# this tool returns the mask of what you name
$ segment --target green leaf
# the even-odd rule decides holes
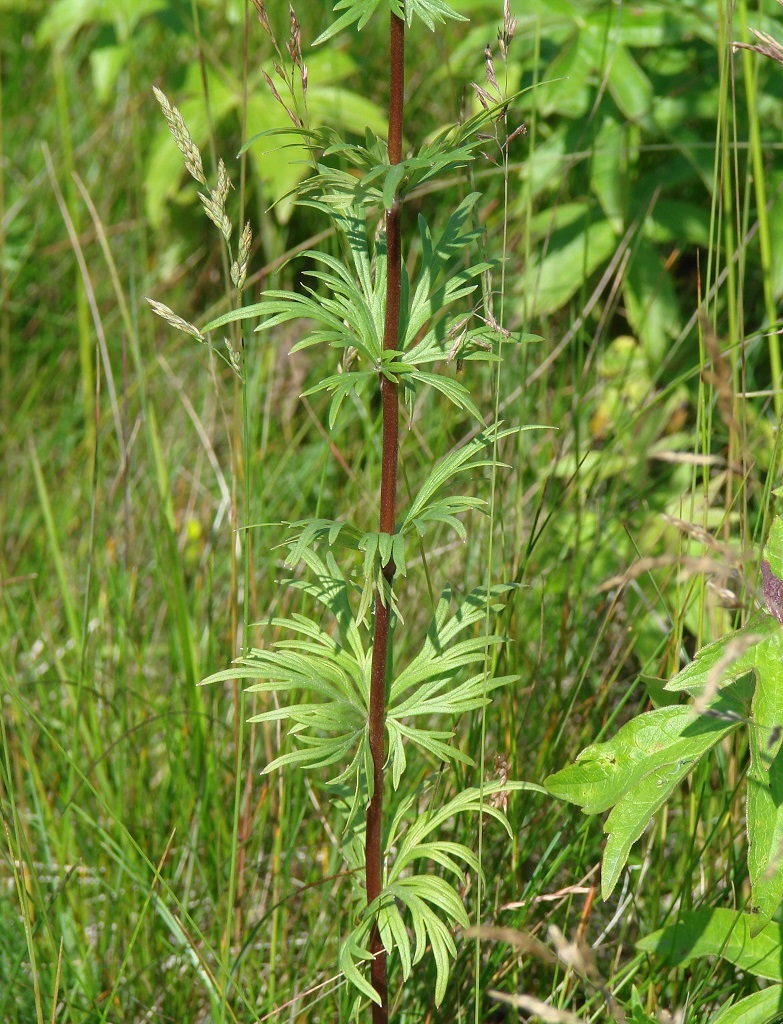
[[[383,183],[383,198],[384,208],[388,211],[392,209],[397,193],[398,188],[405,175],[405,168],[403,164],[397,164],[391,166],[385,175]]]
[[[400,528],[401,533],[410,532],[416,520],[421,518],[430,506],[431,501],[438,491],[460,473],[483,466],[492,465],[491,461],[477,457],[482,450],[493,443],[522,429],[534,429],[530,427],[514,428],[502,428],[502,423],[496,423],[481,432],[456,451],[451,453],[436,463],[411,504]]]
[[[545,255],[531,264],[519,281],[529,315],[541,316],[561,309],[595,271],[610,259],[617,247],[617,235],[600,210],[587,207],[578,221],[552,232]]]
[[[680,317],[679,305],[672,279],[654,245],[645,237],[637,239],[633,255],[624,278],[623,289],[628,319],[636,334],[641,339],[650,367],[658,367],[666,354],[673,338],[679,333]]]
[[[357,962],[369,961],[373,959],[373,955],[363,944],[366,940],[369,933],[369,923],[361,925],[348,935],[341,947],[338,958],[338,966],[348,981],[360,992],[375,1003],[380,1004],[381,1000],[370,983],[358,969]]]
[[[753,649],[757,682],[753,700],[753,722],[756,728],[750,730],[750,765],[747,776],[748,784],[746,819],[749,844],[748,861],[754,914],[752,932],[757,933],[771,920],[783,898],[783,756],[781,752],[783,717],[783,629],[779,628],[766,642],[757,644]]]
[[[463,905],[454,889],[442,878],[430,875],[415,875],[400,879],[384,889],[381,900],[394,899],[400,902],[410,914],[416,945],[412,960],[414,964],[422,958],[428,941],[436,964],[435,1004],[440,1005],[446,992],[450,970],[450,961],[456,957],[456,947],[449,928],[438,913],[445,915],[452,925],[468,926],[469,920]],[[390,953],[397,944],[398,935],[406,950],[406,957],[409,956],[409,940],[407,930],[389,927],[385,940],[392,945],[392,949],[387,948]],[[379,910],[379,916],[383,907],[383,901]]]
[[[773,521],[764,551],[764,558],[769,562],[773,572],[779,578],[783,578],[783,518],[779,517],[775,517]]]
[[[609,89],[621,112],[631,121],[639,121],[651,112],[653,106],[654,92],[652,84],[628,50],[622,46],[616,46],[611,51],[608,80]]]
[[[593,158],[591,168],[591,186],[614,230],[619,233],[623,230],[626,202],[623,186],[625,179],[622,163],[618,158],[618,154],[626,144],[625,135],[625,127],[612,117],[605,117],[595,137]]]
[[[783,1010],[783,985],[773,985],[724,1007],[715,1015],[710,1018],[709,1024],[773,1024],[780,1021]]]
[[[390,901],[383,903],[378,912],[378,924],[381,940],[387,952],[391,953],[395,948],[398,952],[400,957],[403,979],[406,980],[410,975],[412,967],[412,955],[410,939],[401,914],[395,903]]]
[[[602,860],[601,881],[601,893],[604,900],[608,899],[615,887],[628,858],[632,846],[640,838],[654,815],[664,804],[678,784],[693,770],[694,761],[688,759],[661,766],[643,779],[617,802],[608,817],[604,827],[607,839]]]
[[[306,551],[315,547],[318,542],[325,539],[330,547],[338,544],[350,550],[359,550],[358,545],[361,534],[357,528],[348,522],[340,520],[318,519],[311,518],[286,523],[292,535],[284,544],[290,550],[285,560],[286,566],[294,567],[303,559]]]
[[[269,649],[254,649],[239,660],[233,668],[213,675],[206,682],[242,679],[251,681],[248,690],[290,696],[291,700],[250,719],[259,722],[284,721],[290,723],[289,735],[294,740],[294,749],[282,753],[266,766],[265,772],[293,765],[311,769],[348,764],[331,781],[353,783],[356,791],[370,780],[364,774],[369,754],[366,724],[368,715],[370,656],[363,646],[348,600],[348,588],[330,552],[324,561],[307,548],[301,555],[315,578],[293,582],[293,586],[310,594],[333,614],[340,639],[334,637],[317,622],[299,614],[271,620],[270,625],[293,634],[293,638],[277,640]]]
[[[684,691],[698,698],[706,689],[721,683],[739,679],[756,668],[756,646],[771,639],[780,631],[780,626],[770,615],[756,617],[744,627],[700,649],[692,662],[665,685],[665,691]]]
[[[357,23],[357,29],[360,30],[365,26],[377,9],[382,0],[341,0],[333,6],[335,12],[346,10],[345,14],[340,17],[319,36],[313,41],[313,46],[321,45],[350,25]],[[384,7],[388,6],[385,1]]]
[[[739,726],[739,722],[706,715],[697,716],[691,706],[676,705],[656,709],[638,716],[623,726],[611,740],[589,746],[579,754],[575,763],[550,776],[545,782],[546,789],[555,796],[580,805],[587,814],[595,814],[606,810],[654,773],[668,776],[673,766],[687,763],[691,766],[726,735]],[[727,709],[731,707],[726,701],[716,702],[716,709]]]
[[[459,382],[443,375],[416,370],[410,374],[410,379],[416,382],[428,385],[446,396],[453,404],[467,412],[479,422],[483,423],[483,416],[472,399],[468,390]]]
[[[453,7],[441,0],[405,0],[404,8],[406,22],[409,28],[415,16],[420,18],[430,30],[434,30],[436,23],[443,23],[445,19],[464,21],[469,20],[456,12]]]
[[[311,250],[304,254],[317,264],[318,269],[307,271],[305,275],[325,285],[325,296],[308,287],[309,294],[272,290],[265,293],[261,301],[229,312],[209,321],[203,332],[210,332],[233,322],[253,318],[261,319],[255,330],[263,332],[281,324],[301,319],[314,321],[318,326],[298,341],[291,351],[296,351],[315,344],[328,344],[339,349],[353,348],[372,365],[365,372],[367,381],[371,378],[382,355],[382,342],[384,326],[385,250],[381,242],[376,248],[375,275],[371,271],[372,264],[364,232],[364,221],[354,209],[332,215],[350,251],[352,269],[330,254]],[[325,379],[312,390],[328,388],[336,392],[330,414],[332,423],[344,398],[352,389],[341,378],[353,380],[353,388],[360,387],[360,377],[337,374]]]
[[[660,956],[666,965],[682,969],[694,959],[703,956],[720,956],[751,975],[783,983],[783,924],[769,924],[757,934],[753,934],[753,915],[722,909],[700,909],[681,913],[676,922],[640,940],[637,944],[638,950]]]
[[[641,836],[655,813],[661,808],[677,785],[690,773],[705,754],[741,723],[732,709],[732,695],[718,694],[707,710],[709,714],[697,715],[691,706],[669,706],[640,715],[628,723],[608,742],[591,745],[581,753],[574,764],[549,777],[544,783],[552,794],[580,805],[586,813],[598,813],[614,805],[604,827],[608,835],[602,866],[602,897],[608,898],[615,886],[633,845]]]

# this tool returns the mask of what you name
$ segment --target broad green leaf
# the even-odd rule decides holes
[[[776,633],[766,641],[753,647],[757,682],[753,700],[752,720],[755,727],[750,730],[750,765],[747,776],[748,784],[746,819],[749,844],[748,861],[754,913],[752,931],[757,933],[771,920],[783,898],[783,757],[781,750],[783,719],[783,628],[778,627]]]
[[[527,313],[539,316],[552,313],[562,308],[592,274],[612,256],[617,246],[618,239],[611,225],[600,210],[595,210],[592,215],[596,218],[591,221],[588,216],[566,229],[553,232],[544,256],[531,264],[520,280],[520,289],[524,292]]]
[[[623,281],[623,290],[629,322],[642,343],[651,369],[659,366],[680,327],[679,304],[672,280],[664,265],[663,260],[652,244],[644,236],[637,241]]]
[[[610,51],[608,84],[610,92],[621,112],[631,121],[638,121],[651,112],[654,98],[653,85],[626,48],[618,45]]]
[[[545,783],[549,792],[558,797],[580,805],[586,813],[593,814],[605,811],[649,777],[660,777],[664,787],[675,766],[692,766],[711,748],[740,724],[737,720],[722,720],[712,715],[696,715],[690,706],[676,705],[659,708],[638,716],[623,726],[611,740],[589,746],[579,754],[575,763],[550,776]],[[716,700],[716,709],[729,708],[728,702]]]
[[[779,578],[783,578],[783,518],[779,517],[774,518],[764,552],[764,558],[769,562],[773,572]]]
[[[608,835],[602,864],[602,896],[607,899],[616,884],[633,844],[640,838],[651,819],[664,804],[674,789],[718,742],[740,726],[741,720],[733,710],[735,701],[733,693],[718,693],[702,715],[689,706],[668,706],[639,715],[624,726],[610,741],[593,745],[582,751],[575,763],[548,778],[544,784],[553,795],[581,805],[585,813],[599,813],[613,806],[604,827]]]
[[[612,224],[614,231],[620,234],[623,230],[626,202],[624,187],[626,176],[623,172],[622,161],[617,157],[625,145],[625,129],[615,118],[606,117],[595,136],[594,153],[591,165],[591,186],[606,216]]]
[[[667,691],[684,691],[697,698],[707,688],[712,688],[720,683],[740,679],[756,667],[755,646],[772,640],[781,627],[771,616],[764,615],[756,617],[744,627],[700,649],[692,662],[665,685]]]
[[[586,115],[589,109],[592,91],[590,77],[596,62],[591,56],[593,48],[590,44],[590,33],[582,32],[573,36],[557,48],[557,55],[546,69],[542,79],[548,84],[541,91],[539,100],[542,116],[552,119],[552,115],[561,115],[566,118],[573,118],[577,119]]]
[[[684,241],[700,246],[709,245],[709,211],[693,203],[661,198],[654,206],[650,213],[646,216],[643,228],[645,235],[652,242],[657,244],[672,243],[682,245]]]
[[[36,42],[40,45],[51,44],[63,50],[67,48],[74,36],[81,30],[89,26],[102,25],[112,26],[120,43],[127,43],[139,20],[166,8],[166,0],[135,0],[131,3],[113,3],[108,0],[57,0],[47,6],[46,14],[40,19],[36,33]],[[18,7],[22,9],[27,5],[21,2]]]
[[[680,913],[676,922],[640,940],[637,944],[638,949],[647,953],[653,953],[662,958],[665,964],[682,970],[694,959],[703,956],[720,956],[751,975],[783,983],[783,924],[769,924],[756,935],[752,933],[753,915],[722,909],[701,909]]]
[[[710,19],[703,16],[703,5],[678,4],[669,8],[654,4],[640,5],[629,8],[623,6],[613,12],[607,24],[607,12],[600,4],[596,10],[582,16],[595,32],[607,33],[611,41],[617,41],[629,47],[656,48],[669,44],[674,47],[681,44],[684,38],[701,37],[713,43],[715,39],[715,29]]]
[[[783,985],[773,985],[744,998],[730,1005],[724,1007],[716,1014],[710,1018],[709,1024],[774,1024],[780,1020],[783,1015]]]
[[[381,110],[367,99],[337,85],[357,70],[355,62],[337,47],[307,56],[309,82],[307,100],[309,116],[317,127],[323,122],[339,125],[342,130],[364,133],[367,124],[380,133],[385,131],[385,118]],[[210,121],[204,102],[200,65],[192,61],[176,102],[197,146],[206,149],[212,127],[232,115],[238,116],[243,102],[242,84],[224,64],[217,72],[207,65]],[[312,169],[312,155],[306,144],[305,132],[294,137],[293,143],[288,145],[283,160],[279,151],[271,154],[266,147],[251,147],[250,154],[258,180],[264,185],[267,205],[273,204],[276,217],[283,224],[289,219],[294,204],[290,192]],[[145,204],[152,225],[160,224],[166,200],[177,198],[183,178],[182,160],[166,128],[161,126],[154,141],[145,176]],[[257,138],[271,131],[291,127],[287,114],[270,93],[258,72],[247,88],[247,125]],[[275,73],[269,60],[262,68],[269,74]]]
[[[631,789],[615,804],[604,825],[607,839],[602,860],[601,881],[601,893],[604,900],[608,899],[615,887],[628,858],[632,846],[642,835],[652,818],[668,799],[674,789],[693,769],[695,759],[688,758],[658,767]]]

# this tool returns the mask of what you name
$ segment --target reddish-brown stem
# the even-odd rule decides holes
[[[388,602],[379,590],[376,594],[368,724],[369,742],[373,765],[373,793],[367,809],[366,824],[366,884],[368,905],[382,892],[383,844],[382,840],[386,689],[391,613]],[[380,376],[382,404],[382,465],[379,530],[392,535],[395,529],[399,436],[399,403],[398,384]],[[400,203],[396,198],[386,216],[387,278],[383,350],[396,350],[399,342],[401,271]],[[390,28],[390,84],[388,150],[390,164],[400,163],[402,156],[404,69],[404,21],[392,14]],[[371,964],[371,982],[381,1001],[379,1005],[373,1004],[373,1024],[388,1024],[388,1006],[386,953],[375,921],[370,934],[370,949],[374,958]],[[392,560],[382,567],[385,580],[390,587],[396,570]]]

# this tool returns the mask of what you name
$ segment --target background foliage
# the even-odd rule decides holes
[[[226,311],[227,269],[157,109],[150,85],[165,88],[213,164],[259,131],[286,125],[262,78],[276,59],[252,12],[236,0],[8,1],[0,3],[0,321],[2,486],[0,490],[3,859],[0,864],[0,1019],[90,1020],[339,1019],[350,999],[337,971],[337,946],[350,910],[339,901],[342,857],[306,779],[259,775],[265,764],[284,753],[275,723],[240,724],[266,707],[231,686],[196,687],[242,646],[242,600],[256,621],[287,614],[278,523],[320,514],[372,522],[379,471],[373,415],[359,410],[329,431],[327,394],[299,397],[336,369],[288,353],[300,336],[285,324],[261,342],[249,333],[249,462],[243,461],[236,384],[222,361],[150,317],[142,296],[153,294],[197,322]],[[756,598],[758,561],[779,486],[777,302],[783,289],[781,170],[783,68],[729,45],[753,27],[783,36],[775,2],[511,3],[519,22],[504,86],[519,95],[512,116],[528,128],[511,143],[508,186],[489,148],[471,183],[456,171],[426,183],[407,206],[409,239],[420,211],[431,225],[477,188],[490,258],[506,254],[503,322],[545,340],[508,351],[501,378],[503,420],[557,428],[507,436],[499,453],[507,464],[490,523],[468,511],[465,543],[436,537],[399,592],[407,629],[424,632],[445,582],[464,595],[481,581],[490,549],[495,579],[515,584],[497,627],[513,638],[492,671],[522,679],[497,697],[486,746],[516,778],[538,782],[641,710],[679,699],[662,687],[702,644],[743,623]],[[600,974],[632,1020],[664,1010],[695,1023],[757,985],[728,959],[679,964],[636,951],[634,942],[702,905],[734,908],[748,901],[740,781],[748,763],[744,730],[699,766],[635,848],[609,902],[590,899],[603,844],[600,822],[542,795],[515,793],[508,806],[514,842],[489,831],[481,856],[491,895],[482,920],[545,938],[548,924],[588,940]],[[502,12],[494,0],[455,3],[469,21],[409,36],[409,119],[418,143],[478,104],[469,82],[483,83],[485,44],[495,39]],[[315,212],[294,208],[286,196],[304,172],[297,149],[269,153],[256,143],[230,170],[238,185],[229,202],[244,207],[257,232],[247,287],[300,288],[288,257],[300,246],[334,248]],[[343,32],[311,54],[308,44],[332,23],[327,5],[302,1],[297,9],[310,71],[309,106],[316,126],[383,132],[384,82],[366,73],[384,57],[383,31]],[[480,958],[481,1019],[507,1019],[489,990],[530,994],[588,1018],[606,1013],[604,996],[580,971],[521,955],[504,934]],[[414,406],[406,452],[411,494],[440,454],[474,430],[471,416],[442,398]],[[471,943],[459,937],[460,963],[440,1014],[472,1019],[475,982]],[[401,1010],[406,1020],[431,1019],[434,978],[414,969]],[[431,780],[451,798],[477,782],[459,764]],[[473,399],[489,394],[490,371],[464,364]],[[251,475],[250,531],[239,531],[244,474]],[[462,728],[460,747],[475,754],[480,740],[478,717]],[[289,33],[286,7],[269,6],[279,39]],[[252,577],[241,577],[241,545],[252,545]],[[488,494],[487,474],[475,472],[472,492]],[[435,424],[437,449],[421,445]]]

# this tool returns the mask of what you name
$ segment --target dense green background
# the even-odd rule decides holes
[[[197,689],[200,678],[226,665],[242,645],[242,600],[256,621],[289,609],[292,594],[280,586],[282,521],[320,513],[375,526],[379,411],[373,402],[327,434],[325,402],[298,396],[334,368],[325,352],[286,355],[298,334],[286,328],[262,340],[248,332],[250,450],[244,459],[238,386],[220,360],[155,319],[142,297],[149,294],[197,323],[226,308],[222,253],[151,93],[154,83],[180,108],[212,176],[215,153],[224,156],[255,233],[246,299],[265,286],[299,288],[296,247],[334,244],[314,210],[295,208],[288,194],[305,172],[304,152],[256,143],[241,162],[233,156],[251,134],[287,123],[262,79],[275,57],[250,5],[202,0],[0,0],[0,421],[0,668],[3,696],[0,892],[0,1021],[339,1020],[350,1000],[335,967],[344,909],[339,838],[305,777],[259,776],[285,740],[272,729],[246,728],[242,765],[236,763],[243,708],[231,686]],[[757,553],[780,481],[777,427],[782,409],[777,303],[783,290],[783,67],[730,45],[755,27],[783,39],[783,13],[776,3],[513,1],[519,23],[506,69],[495,52],[497,78],[509,92],[529,87],[512,106],[511,127],[528,126],[511,144],[507,180],[491,151],[474,168],[490,255],[507,260],[494,282],[498,318],[544,340],[506,353],[499,394],[506,421],[555,427],[508,440],[494,512],[493,579],[521,583],[500,625],[512,637],[503,667],[522,681],[495,701],[488,720],[487,759],[507,757],[513,777],[538,782],[618,722],[662,697],[660,687],[697,646],[736,624],[754,603]],[[720,961],[680,971],[634,952],[634,942],[692,905],[741,906],[746,898],[741,804],[735,796],[745,750],[726,748],[632,852],[631,866],[610,905],[587,902],[601,850],[601,824],[544,797],[518,794],[508,806],[516,843],[490,830],[482,853],[490,887],[485,922],[535,931],[583,929],[604,978],[629,1013],[665,1009],[694,1024],[756,983]],[[409,35],[406,132],[411,147],[477,104],[468,83],[484,81],[483,49],[497,35],[502,4],[467,0],[454,5],[471,19],[431,34],[419,26]],[[378,22],[311,52],[310,43],[332,20],[328,4],[302,0],[297,9],[310,76],[311,119],[349,132],[384,131],[386,26]],[[485,991],[526,992],[601,1021],[607,1011],[596,990],[499,942],[483,947],[481,1020],[510,1020]],[[404,428],[402,494],[472,427],[468,419],[432,397]],[[471,588],[485,581],[490,526],[475,515],[465,545],[445,533],[425,556],[433,587]],[[400,999],[405,1020],[473,1020],[473,944],[465,941],[444,1008],[431,1009],[432,978],[422,966]],[[401,586],[400,657],[430,614],[423,566]],[[464,177],[439,182],[409,205],[409,239],[419,211],[435,226],[470,188]],[[480,409],[491,411],[491,373],[468,366],[463,377]],[[289,30],[287,4],[271,2],[268,11],[283,46]],[[457,742],[477,756],[479,720],[464,724]],[[245,475],[251,480],[250,532],[239,531]],[[243,544],[252,545],[250,594],[243,593]],[[446,795],[476,778],[442,778]],[[475,478],[472,492],[488,498],[487,478]]]

